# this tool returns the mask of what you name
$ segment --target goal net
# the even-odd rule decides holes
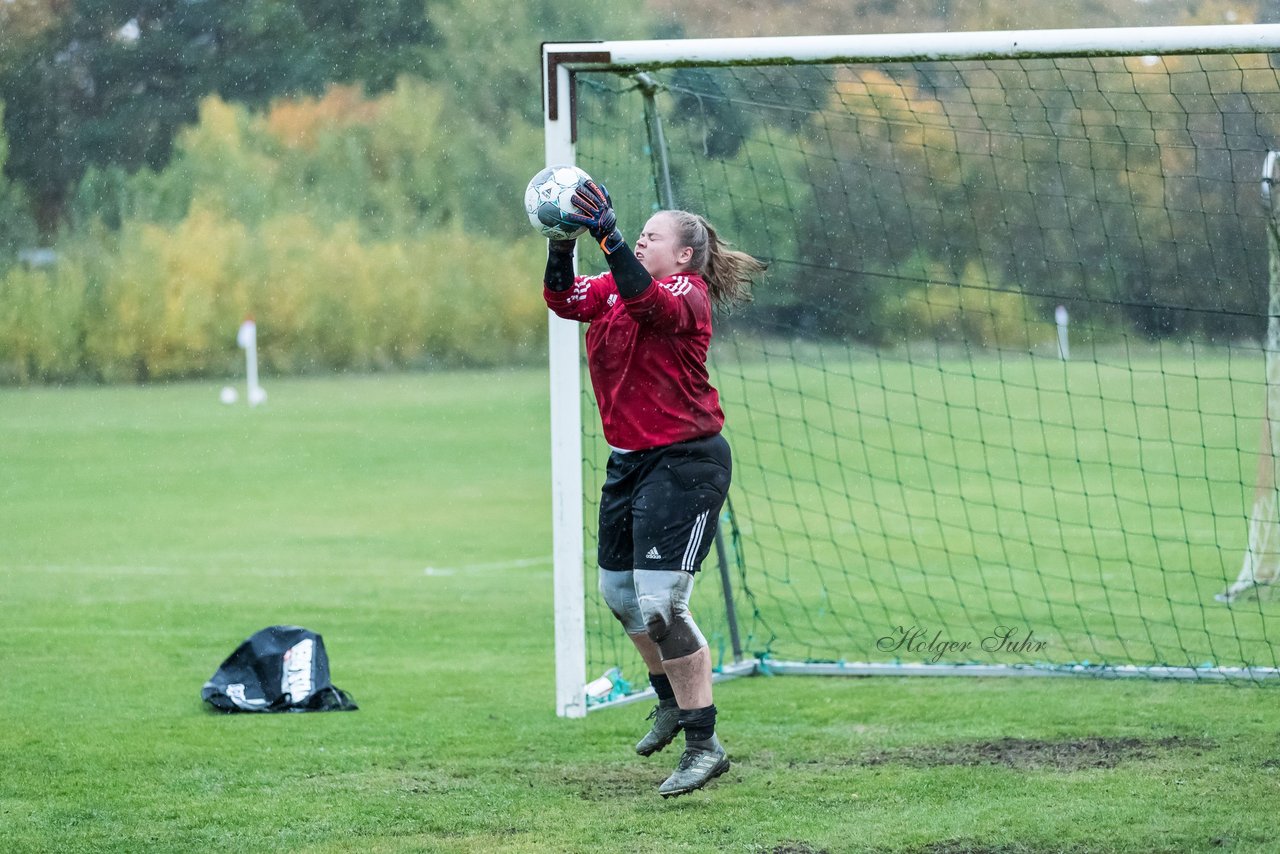
[[[1280,426],[1280,269],[1269,197],[1273,150],[1280,141],[1280,26],[1152,29],[547,45],[547,162],[575,162],[608,186],[629,237],[653,211],[672,206],[702,213],[737,247],[771,264],[750,305],[718,320],[710,368],[724,407],[736,467],[720,545],[700,573],[693,604],[722,671],[739,672],[1096,674],[1267,681],[1280,667],[1270,640],[1280,629],[1268,592],[1280,558],[1274,457]],[[648,687],[643,665],[595,592],[595,508],[607,452],[581,368],[580,329],[551,321],[553,449],[556,499],[558,712],[572,716]],[[580,252],[580,270],[600,267],[598,253]]]

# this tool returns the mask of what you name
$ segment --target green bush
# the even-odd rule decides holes
[[[937,266],[916,258],[911,262],[925,282],[909,289],[903,298],[893,324],[908,339],[932,339],[940,342],[964,344],[977,347],[1026,350],[1053,339],[1054,334],[1053,315],[1038,310],[1036,302],[996,281],[990,281],[980,266],[971,262],[959,277],[959,283],[952,283],[949,276]]]
[[[83,373],[83,336],[86,319],[87,283],[81,268],[69,267],[59,272],[45,269],[31,270],[15,265],[0,281],[0,383],[52,382],[78,377]]]
[[[73,255],[58,269],[81,267],[96,285],[99,298],[86,319],[86,364],[94,366],[96,375],[106,381],[164,379],[203,375],[228,366],[225,329],[231,328],[232,342],[239,313],[237,306],[251,273],[246,264],[248,233],[244,226],[199,207],[173,229],[153,224],[128,223],[113,243],[114,252],[102,252],[95,263]]]
[[[545,244],[528,229],[518,195],[529,167],[482,144],[481,130],[423,81],[405,79],[393,90],[373,99],[350,87],[336,87],[322,98],[283,103],[261,116],[211,97],[202,104],[200,122],[179,135],[177,156],[163,173],[90,170],[75,195],[72,226],[59,242],[57,266],[41,271],[0,268],[0,382],[143,381],[230,375],[243,369],[234,334],[244,316],[256,318],[263,371],[280,373],[516,363],[537,359],[545,340],[545,311],[538,286]],[[535,162],[540,148],[532,128],[508,132]]]
[[[260,355],[264,373],[283,373],[527,362],[538,357],[545,339],[545,311],[538,286],[544,243],[535,237],[509,244],[447,228],[414,242],[368,241],[351,222],[326,229],[299,215],[280,215],[252,230],[198,203],[176,226],[129,223],[117,234],[104,230],[68,249],[51,270],[12,269],[0,281],[0,382],[141,381],[229,375],[241,370],[235,332],[244,317],[253,316],[258,323]]]

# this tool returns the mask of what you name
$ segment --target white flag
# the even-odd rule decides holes
[[[256,345],[256,323],[251,319],[246,319],[239,328],[237,336],[237,343],[240,348],[247,349]]]

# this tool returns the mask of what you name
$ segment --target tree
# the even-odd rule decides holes
[[[199,100],[210,93],[253,105],[264,105],[272,96],[321,92],[327,83],[359,79],[374,87],[389,87],[398,73],[417,68],[420,48],[434,39],[422,0],[229,0],[218,3],[183,0],[75,0],[61,14],[29,15],[32,36],[23,49],[12,48],[0,55],[0,97],[9,104],[4,126],[12,143],[7,175],[27,187],[42,234],[48,239],[57,231],[71,190],[89,165],[162,168],[169,159],[176,130],[196,119]]]
[[[0,102],[0,272],[4,269],[14,254],[14,250],[31,241],[34,236],[32,226],[26,210],[25,200],[17,187],[4,178],[3,171],[9,152],[8,140],[2,130],[2,121],[5,110],[3,102]]]
[[[0,0],[0,74],[28,49],[34,39],[54,25],[59,19],[66,6],[65,0]]]

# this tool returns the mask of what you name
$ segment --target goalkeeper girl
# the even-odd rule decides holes
[[[616,227],[616,216],[606,190],[589,180],[574,195],[575,216],[604,252],[609,271],[592,277],[573,276],[573,241],[551,241],[544,278],[545,303],[560,317],[589,324],[586,335],[588,365],[605,437],[611,448],[599,509],[599,587],[604,600],[644,659],[659,700],[651,729],[634,748],[645,757],[663,749],[683,730],[686,746],[677,768],[658,790],[665,798],[697,790],[729,769],[727,753],[717,737],[710,652],[687,607],[695,574],[710,550],[731,477],[730,447],[721,435],[724,417],[706,368],[713,303],[726,307],[750,299],[750,285],[766,266],[745,253],[731,250],[702,217],[683,211],[660,211],[647,221],[632,250]]]

